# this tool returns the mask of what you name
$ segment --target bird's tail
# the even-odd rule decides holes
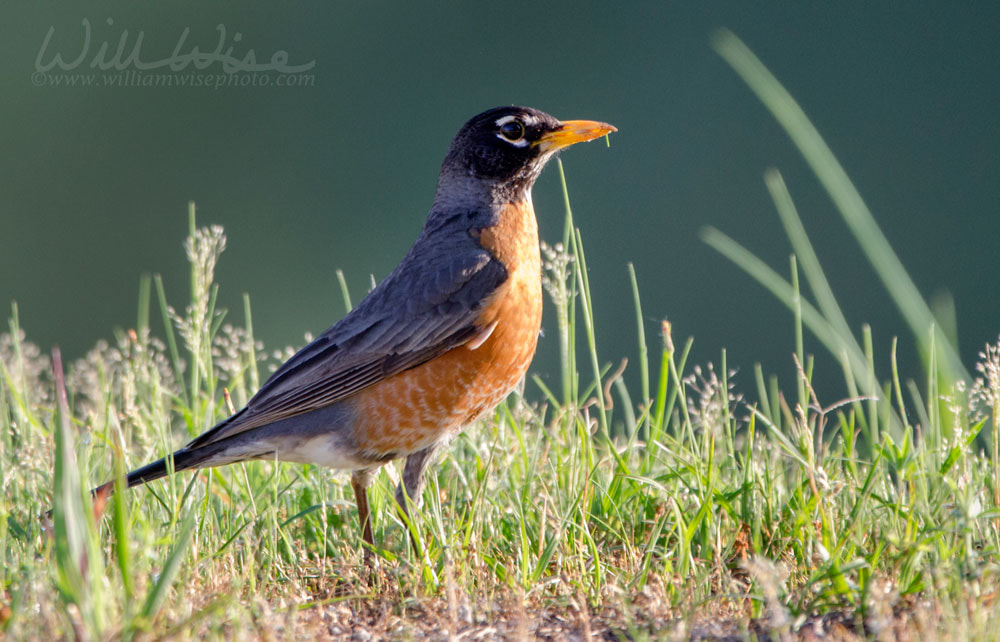
[[[227,440],[222,440],[204,445],[198,445],[208,435],[227,425],[234,419],[241,415],[243,410],[225,419],[200,437],[192,441],[182,448],[167,456],[129,472],[126,476],[127,488],[138,486],[167,476],[172,468],[174,473],[206,465],[217,465],[224,462],[212,461],[227,447]],[[92,492],[96,498],[100,495],[109,496],[114,486],[114,479],[96,488]],[[172,466],[167,467],[170,461]]]
[[[216,449],[207,448],[191,450],[181,449],[168,456],[129,472],[126,476],[127,489],[144,484],[167,476],[171,468],[175,472],[194,468],[215,454]],[[95,514],[102,514],[104,506],[114,489],[115,480],[111,480],[91,490],[95,505]],[[172,460],[172,466],[168,467],[168,460]]]
[[[204,466],[211,466],[229,463],[234,460],[219,460],[220,452],[225,450],[227,443],[223,441],[196,448],[185,447],[168,456],[157,460],[127,473],[126,478],[126,487],[130,488],[150,482],[167,476],[171,471],[178,472]],[[102,513],[104,504],[113,492],[115,484],[113,479],[91,490],[95,503],[95,512]]]
[[[244,412],[240,411],[221,422],[209,431],[172,454],[129,472],[126,476],[126,487],[130,488],[150,482],[167,476],[171,471],[178,472],[194,468],[215,466],[258,457],[268,453],[248,453],[244,450],[238,453],[231,453],[230,448],[242,440],[232,438],[204,444],[205,437],[227,425]],[[113,479],[91,490],[95,517],[102,515],[107,502],[116,487]],[[247,435],[238,435],[244,440]]]
[[[200,449],[192,450],[181,449],[170,455],[157,460],[151,463],[129,472],[126,477],[128,488],[144,484],[167,476],[171,467],[174,473],[196,467],[206,458],[207,453],[199,453]],[[168,460],[172,460],[172,465],[168,468]]]

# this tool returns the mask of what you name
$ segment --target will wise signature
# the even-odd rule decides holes
[[[166,68],[179,73],[191,67],[200,72],[218,64],[225,73],[256,72],[301,73],[315,68],[315,60],[295,65],[289,63],[289,53],[283,49],[275,51],[267,62],[258,62],[255,50],[250,48],[240,55],[234,55],[235,46],[242,41],[242,34],[238,31],[229,40],[225,24],[217,24],[218,41],[213,51],[203,51],[196,45],[189,46],[187,42],[191,28],[185,27],[178,38],[171,55],[157,59],[144,60],[142,54],[145,31],[140,31],[131,39],[128,29],[123,29],[115,46],[108,40],[103,40],[91,55],[92,28],[90,19],[82,18],[83,44],[77,56],[70,60],[57,51],[48,52],[55,29],[54,25],[49,27],[35,60],[35,71],[45,73],[57,68],[62,71],[71,71],[87,64],[92,69],[121,71],[128,69],[142,71]],[[114,20],[108,17],[106,24],[113,26]]]

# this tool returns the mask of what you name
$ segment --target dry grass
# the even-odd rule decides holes
[[[225,414],[224,388],[241,404],[280,355],[266,356],[247,323],[240,329],[222,325],[212,309],[212,279],[202,277],[184,317],[164,306],[165,317],[186,330],[180,342],[154,339],[144,319],[109,345],[102,343],[68,370],[65,407],[60,406],[58,367],[28,340],[13,316],[10,333],[0,336],[0,414],[8,428],[0,444],[4,466],[2,603],[3,631],[12,638],[133,638],[572,639],[745,639],[819,638],[989,639],[996,624],[998,507],[992,455],[976,439],[982,430],[996,429],[997,347],[987,347],[970,395],[958,384],[914,412],[928,423],[909,424],[905,408],[855,402],[822,409],[807,377],[800,388],[807,403],[793,406],[772,386],[761,384],[762,401],[746,403],[730,371],[711,366],[689,368],[665,333],[652,394],[635,405],[616,372],[601,367],[602,385],[583,386],[575,375],[562,401],[537,380],[538,401],[516,394],[492,418],[457,439],[431,479],[416,527],[423,549],[416,554],[392,505],[393,471],[380,475],[373,491],[378,567],[370,572],[363,566],[354,508],[343,477],[315,467],[261,462],[171,477],[146,489],[114,495],[106,518],[94,522],[84,488],[176,446],[176,431],[191,434]],[[583,254],[579,244],[575,255],[557,257],[548,280],[564,279],[566,319],[586,286],[571,280]],[[221,252],[218,234],[195,234],[189,247],[193,270],[204,270],[198,252]],[[54,521],[43,529],[42,512],[55,505]],[[886,391],[900,393],[898,380]]]

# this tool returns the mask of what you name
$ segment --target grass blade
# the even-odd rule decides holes
[[[712,45],[720,56],[734,69],[783,127],[827,191],[890,295],[903,315],[914,336],[925,352],[930,347],[926,337],[927,329],[935,325],[933,314],[899,260],[858,191],[829,147],[796,101],[747,46],[729,30],[719,30],[712,39]],[[946,363],[953,375],[969,381],[970,377],[954,347],[938,328],[936,332],[937,346],[943,353],[941,363]]]
[[[162,606],[169,590],[185,558],[196,524],[196,511],[192,510],[185,517],[183,529],[156,580],[150,589],[140,614],[147,623],[151,623]]]

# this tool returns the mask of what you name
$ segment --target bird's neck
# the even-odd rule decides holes
[[[443,176],[438,188],[424,231],[448,228],[455,224],[461,227],[472,228],[483,228],[495,226],[504,218],[509,218],[509,212],[527,210],[534,224],[534,215],[530,186],[515,193],[499,191],[489,182],[466,177],[459,181],[450,182]]]
[[[530,193],[540,168],[531,167],[506,180],[499,181],[479,178],[459,168],[451,167],[446,163],[440,174],[434,201],[434,209],[449,210],[471,207],[496,206],[505,206],[512,203],[521,203],[526,199],[530,200]]]

